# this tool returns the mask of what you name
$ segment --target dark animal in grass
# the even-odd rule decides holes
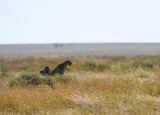
[[[65,71],[65,70],[68,65],[71,66],[73,64],[69,61],[67,61],[63,62],[63,63],[58,65],[50,74],[51,76],[55,76],[57,74],[63,75]]]
[[[47,76],[45,75],[50,75],[51,70],[50,69],[47,65],[44,69],[40,70],[39,74],[40,73],[42,75]]]

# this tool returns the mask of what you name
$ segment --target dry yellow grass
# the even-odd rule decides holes
[[[115,115],[120,114],[120,115],[137,114],[160,114],[160,59],[159,55],[154,57],[90,57],[77,58],[71,57],[41,57],[19,58],[1,58],[0,63],[4,63],[7,64],[6,70],[4,75],[2,75],[2,65],[0,68],[1,72],[0,76],[0,114],[64,114],[68,115],[93,114],[111,114]],[[38,72],[40,68],[47,65],[54,68],[56,64],[65,60],[70,60],[73,62],[73,66],[69,67],[66,71],[64,76],[52,77],[54,84],[53,88],[43,84],[35,86],[19,86],[9,87],[9,81],[14,78],[20,75],[20,73],[27,72],[31,73],[34,72]],[[110,64],[106,65],[103,64]]]

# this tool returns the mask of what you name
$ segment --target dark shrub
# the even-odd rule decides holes
[[[42,82],[41,79],[38,74],[29,73],[25,73],[21,75],[21,79],[23,83],[26,83],[26,85],[31,85],[29,84],[33,85],[37,85],[41,83]]]
[[[85,62],[84,65],[84,70],[85,68],[89,70],[93,70],[96,69],[96,62]]]
[[[18,77],[10,80],[9,84],[11,85],[9,86],[19,85],[24,86],[33,85],[46,84],[53,87],[53,83],[52,79],[51,79],[47,77],[42,78],[38,76],[40,75],[36,73],[35,73],[24,73],[22,74]]]
[[[133,62],[133,67],[138,68],[138,67],[142,67],[144,69],[153,69],[154,65],[152,61],[144,60],[145,61],[141,60],[137,60]]]
[[[110,64],[103,63],[105,64],[102,63],[90,62],[89,62],[85,62],[83,66],[83,70],[87,70],[87,71],[91,70],[96,71],[104,71],[106,69],[110,69],[111,68]]]
[[[143,69],[153,69],[154,65],[151,61],[144,61],[141,66]]]
[[[99,63],[101,64],[97,64],[97,66],[96,66],[99,71],[104,71],[106,69],[110,69],[110,67],[111,69],[110,64],[103,64]]]

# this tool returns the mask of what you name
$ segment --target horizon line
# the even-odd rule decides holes
[[[78,42],[80,43],[74,42],[69,42],[71,43],[65,42],[57,42],[55,43],[0,43],[0,45],[40,45],[55,44],[159,44],[160,42]]]

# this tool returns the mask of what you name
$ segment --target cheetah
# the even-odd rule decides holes
[[[58,65],[53,71],[51,71],[50,75],[53,76],[55,76],[57,74],[63,75],[65,71],[65,69],[68,65],[71,66],[73,64],[69,61],[67,61],[63,62],[63,63]]]
[[[50,75],[51,70],[50,69],[47,65],[44,69],[41,69],[39,73],[44,76],[49,75]]]

